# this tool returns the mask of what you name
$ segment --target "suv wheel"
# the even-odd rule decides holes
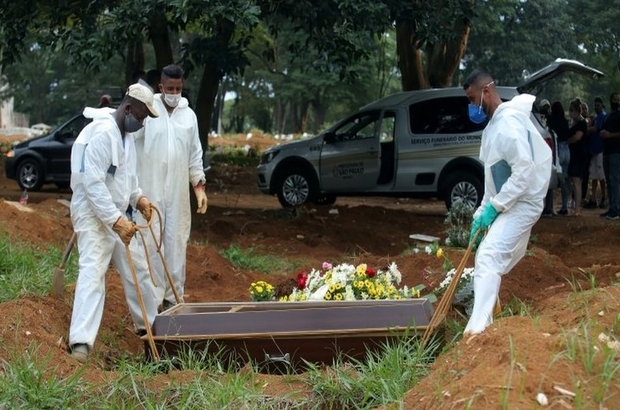
[[[445,184],[445,189],[443,194],[446,207],[450,209],[453,203],[457,201],[461,201],[469,206],[473,209],[477,208],[481,202],[483,194],[483,186],[481,181],[477,177],[470,173],[465,172],[463,173],[455,174],[448,178]]]
[[[307,172],[303,170],[291,170],[284,173],[279,180],[280,181],[277,188],[277,193],[278,199],[281,205],[286,208],[295,207],[301,205],[306,202],[312,197],[314,190],[314,186],[312,181]]]
[[[42,168],[40,164],[36,159],[28,158],[20,162],[17,171],[18,180],[17,181],[21,189],[36,191],[40,190],[43,185],[44,177]]]

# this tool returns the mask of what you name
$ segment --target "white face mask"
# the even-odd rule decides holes
[[[164,102],[169,106],[172,107],[176,107],[179,103],[182,97],[180,93],[178,94],[163,94],[164,98]]]

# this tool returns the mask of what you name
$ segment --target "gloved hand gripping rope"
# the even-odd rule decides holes
[[[161,247],[163,234],[163,229],[161,213],[152,203],[145,204],[142,197],[139,202],[139,209],[147,221],[147,225],[133,225],[131,230],[125,225],[117,232],[123,241],[131,272],[146,329],[146,335],[154,360],[159,362],[160,358],[155,343],[145,306],[143,296],[139,284],[135,268],[129,247],[130,238],[137,231],[140,235],[145,252],[149,273],[154,285],[158,286],[153,275],[146,243],[146,238],[141,230],[145,228],[149,229],[157,245],[157,251],[160,256],[164,270],[169,281],[177,303],[181,302],[168,269],[167,264],[161,251]],[[152,228],[152,210],[158,215],[160,223],[159,241],[158,242]],[[131,236],[125,240],[131,231]]]

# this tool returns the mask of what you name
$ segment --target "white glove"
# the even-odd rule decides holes
[[[197,207],[197,213],[204,214],[206,213],[208,200],[205,192],[205,188],[203,184],[199,184],[194,187],[194,192],[196,196],[198,209]]]

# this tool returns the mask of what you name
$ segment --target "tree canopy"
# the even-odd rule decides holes
[[[0,10],[0,72],[11,85],[6,94],[15,96],[19,109],[29,112],[34,120],[49,121],[91,101],[93,90],[125,88],[131,81],[133,71],[160,68],[173,62],[181,65],[186,71],[186,85],[190,86],[204,144],[211,128],[235,131],[257,128],[273,132],[315,132],[342,116],[373,100],[396,91],[458,84],[463,73],[476,66],[493,72],[501,84],[517,84],[526,72],[532,72],[558,57],[579,59],[612,74],[617,73],[620,57],[618,42],[618,0],[602,3],[595,0],[439,0],[430,2],[421,0],[272,0],[35,0],[29,3],[5,1]],[[594,87],[598,94],[617,82],[613,79]],[[226,111],[222,110],[225,95],[235,95]],[[230,116],[220,123],[218,119],[223,111]],[[581,92],[578,86],[569,92]]]

